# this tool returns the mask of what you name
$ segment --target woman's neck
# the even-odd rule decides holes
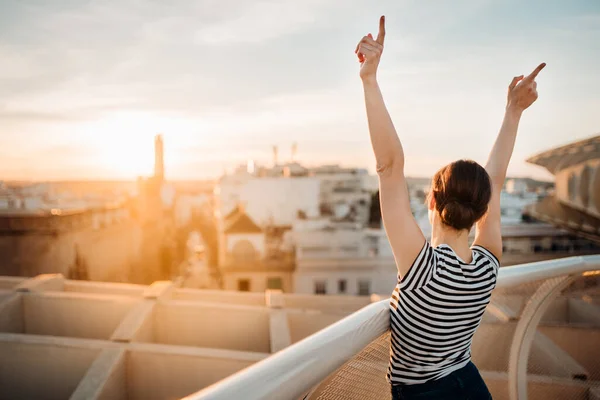
[[[464,262],[470,263],[472,260],[472,253],[469,247],[469,230],[464,230],[458,231],[454,229],[446,227],[440,222],[438,223],[434,223],[432,227],[431,244],[435,247],[441,244],[448,244]]]

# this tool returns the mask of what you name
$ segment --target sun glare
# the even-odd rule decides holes
[[[193,133],[199,129],[199,122],[187,119],[168,117],[145,112],[133,112],[116,113],[89,124],[82,130],[86,136],[86,142],[93,147],[96,153],[97,162],[114,176],[123,179],[132,179],[138,176],[147,176],[153,174],[154,160],[154,136],[159,133],[165,135],[167,144],[180,147],[199,142],[198,134]],[[169,163],[177,160],[166,160],[167,168]]]

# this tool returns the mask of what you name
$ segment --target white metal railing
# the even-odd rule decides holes
[[[183,400],[276,399],[299,399],[364,348],[370,343],[378,338],[389,329],[389,299],[368,305],[355,313],[254,365],[239,372],[201,391],[187,397]],[[591,255],[539,262],[500,268],[497,288],[505,288],[560,276],[579,275],[585,272],[600,269],[600,255]]]

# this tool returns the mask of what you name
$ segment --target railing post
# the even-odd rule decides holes
[[[537,330],[538,325],[545,312],[557,296],[569,285],[573,282],[578,275],[566,275],[547,279],[536,291],[531,297],[522,312],[514,334],[510,350],[508,372],[508,376],[509,396],[510,400],[527,400],[527,370],[528,362],[531,346]]]

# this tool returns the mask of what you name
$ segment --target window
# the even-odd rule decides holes
[[[327,293],[326,286],[326,281],[316,281],[314,285],[314,293],[318,295],[322,295]]]
[[[347,281],[344,279],[340,279],[338,282],[338,293],[343,294],[345,294],[347,290]]]
[[[371,294],[370,291],[370,281],[368,280],[359,280],[358,283],[358,295],[362,296],[366,296]]]
[[[304,247],[301,247],[301,252],[303,257],[310,258],[317,258],[327,256],[331,253],[331,247],[327,247],[308,246]]]
[[[271,277],[267,279],[267,289],[283,290],[282,278],[278,277]]]
[[[358,248],[355,244],[354,246],[342,246],[340,247],[340,251],[343,253],[349,253],[354,254],[358,253]]]
[[[248,279],[242,279],[238,280],[238,291],[242,291],[246,292],[250,291],[250,280]]]

